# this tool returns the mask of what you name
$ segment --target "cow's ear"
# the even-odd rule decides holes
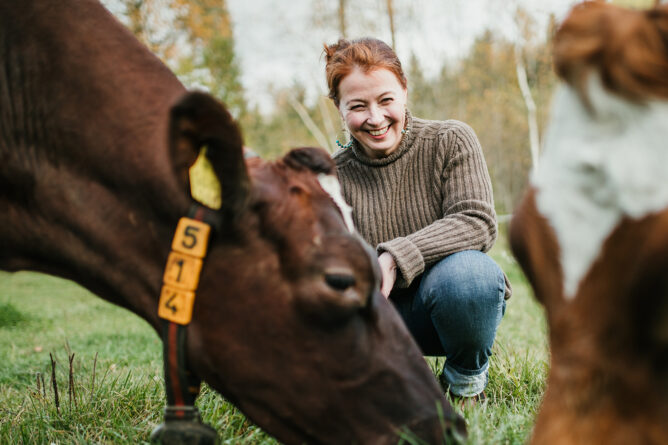
[[[324,150],[320,148],[308,147],[294,148],[284,156],[284,162],[291,167],[297,169],[305,167],[317,173],[334,174],[336,169],[333,161],[329,154]]]
[[[182,186],[190,193],[189,169],[195,162],[202,148],[206,146],[205,153],[221,186],[221,210],[224,220],[230,221],[243,212],[246,206],[249,194],[250,182],[243,156],[243,146],[241,134],[232,117],[221,103],[206,93],[192,92],[185,95],[171,108],[169,134],[170,152],[175,173]]]

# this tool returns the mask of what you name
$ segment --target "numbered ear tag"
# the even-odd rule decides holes
[[[178,252],[183,253],[198,258],[204,258],[206,254],[210,229],[210,225],[190,218],[182,217],[179,222],[176,230],[172,245],[172,250]]]
[[[196,258],[176,252],[171,252],[168,258],[163,279],[164,284],[190,291],[196,291],[203,263],[201,259]]]
[[[192,318],[192,313],[195,296],[194,292],[177,289],[165,284],[162,289],[159,304],[158,313],[159,317],[181,325],[185,325],[189,324]]]

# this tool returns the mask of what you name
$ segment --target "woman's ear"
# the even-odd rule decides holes
[[[207,93],[192,92],[185,95],[173,106],[170,112],[169,135],[170,153],[175,174],[183,188],[190,194],[189,168],[195,163],[202,147],[206,146],[205,154],[221,186],[221,210],[224,221],[231,221],[245,210],[250,190],[250,182],[244,161],[242,136],[232,117],[222,104]]]

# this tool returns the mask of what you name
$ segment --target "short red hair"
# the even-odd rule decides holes
[[[407,89],[407,80],[404,74],[400,60],[390,46],[380,40],[373,38],[363,38],[352,40],[340,39],[337,43],[330,45],[325,45],[324,49],[326,62],[326,75],[329,91],[329,96],[338,108],[339,103],[338,88],[341,81],[346,76],[356,67],[367,73],[376,69],[384,68],[395,74],[403,88]]]

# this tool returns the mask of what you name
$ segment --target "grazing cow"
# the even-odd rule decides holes
[[[441,443],[453,430],[464,434],[463,420],[449,407],[423,358],[390,304],[379,293],[375,258],[347,225],[345,215],[326,190],[332,187],[334,164],[322,149],[296,149],[275,162],[243,158],[241,136],[226,109],[205,93],[187,93],[174,75],[95,0],[0,0],[0,268],[11,271],[29,268],[74,280],[104,299],[130,309],[159,331],[158,300],[175,227],[191,206],[188,172],[203,145],[222,187],[222,207],[213,213],[220,223],[209,244],[187,333],[186,353],[189,369],[235,404],[251,419],[282,442],[296,444],[396,444],[396,431],[405,426],[427,443]]]
[[[512,249],[532,285],[538,300],[545,306],[550,333],[551,365],[546,391],[533,433],[532,444],[668,444],[668,6],[645,11],[632,11],[600,2],[587,2],[575,7],[556,33],[554,45],[555,69],[564,82],[556,96],[541,163],[532,176],[532,186],[513,217],[510,232]]]

